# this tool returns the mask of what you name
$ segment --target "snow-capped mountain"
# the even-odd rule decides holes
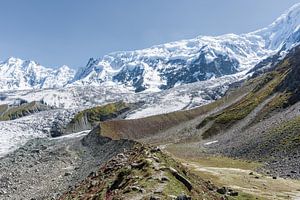
[[[63,66],[57,69],[47,68],[40,65],[34,61],[26,61],[16,58],[11,57],[4,62],[0,63],[0,90],[20,90],[31,89],[52,88],[63,87],[74,77],[75,71],[66,66]]]
[[[125,87],[136,92],[147,90],[153,92],[172,88],[179,85],[219,78],[226,75],[241,74],[245,74],[256,65],[267,58],[276,54],[284,56],[288,50],[296,45],[300,43],[300,3],[295,5],[287,11],[271,24],[265,28],[252,32],[240,35],[230,34],[215,37],[205,36],[200,36],[194,39],[184,40],[155,46],[146,49],[133,51],[117,52],[109,54],[97,59],[91,58],[86,66],[80,69],[76,73],[66,66],[57,69],[45,68],[33,61],[25,61],[15,58],[11,58],[0,64],[0,90],[14,90],[52,88],[67,86],[108,86]]]
[[[242,71],[249,70],[262,60],[276,53],[280,50],[287,50],[300,42],[300,32],[299,27],[300,23],[300,4],[296,4],[271,24],[265,28],[250,33],[238,35],[234,34],[229,34],[216,37],[202,36],[193,39],[180,41],[154,46],[150,48],[141,50],[111,53],[99,59],[90,59],[87,66],[78,71],[73,81],[75,85],[98,85],[102,83],[113,82],[135,88],[135,91],[167,89],[182,84],[195,82],[237,73]]]

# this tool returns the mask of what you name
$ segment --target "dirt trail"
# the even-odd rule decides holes
[[[296,200],[300,200],[300,181],[296,180],[287,179],[279,178],[274,179],[271,177],[262,175],[252,171],[253,170],[248,170],[236,168],[227,168],[208,166],[204,166],[197,162],[184,162],[183,164],[190,169],[197,173],[197,172],[203,176],[210,179],[218,185],[223,186],[229,187],[233,189],[260,197],[264,199],[273,199],[284,200],[289,199]]]

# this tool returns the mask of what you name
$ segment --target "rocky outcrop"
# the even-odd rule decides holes
[[[75,187],[70,189],[58,199],[60,200],[81,198],[82,199],[128,199],[169,199],[215,199],[215,200],[219,199],[219,195],[215,192],[209,190],[208,183],[193,176],[188,172],[178,163],[160,150],[158,149],[136,143],[134,148],[119,154],[105,164],[95,173],[91,174],[83,181]]]

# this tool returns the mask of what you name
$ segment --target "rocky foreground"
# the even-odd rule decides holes
[[[84,181],[72,188],[58,199],[60,200],[75,199],[150,199],[152,200],[167,199],[187,200],[192,199],[219,199],[220,197],[216,191],[222,191],[214,186],[209,182],[206,182],[191,174],[180,164],[165,154],[158,148],[145,146],[146,145],[136,144],[133,148],[124,152],[119,154],[101,167],[97,172],[91,174]]]
[[[12,153],[0,159],[0,199],[6,200],[51,199],[57,199],[61,194],[69,189],[69,187],[74,187],[79,182],[84,179],[90,174],[97,171],[99,166],[126,149],[132,148],[134,142],[126,140],[113,141],[107,138],[103,138],[94,141],[93,145],[81,142],[84,135],[80,135],[68,136],[55,139],[35,139],[30,141],[24,146]]]

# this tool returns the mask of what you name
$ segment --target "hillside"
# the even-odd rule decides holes
[[[157,148],[151,148],[143,145],[137,144],[134,148],[118,155],[109,161],[99,169],[96,173],[92,174],[86,179],[75,187],[67,192],[59,198],[60,200],[77,199],[103,199],[107,200],[112,199],[186,199],[219,199],[221,195],[216,192],[217,188],[211,184],[194,175],[187,171],[184,167]]]
[[[66,127],[62,127],[63,130],[61,130],[63,134],[70,133],[79,132],[81,131],[90,130],[96,126],[100,121],[105,121],[110,120],[116,118],[123,118],[131,111],[135,109],[140,106],[141,103],[132,104],[126,103],[121,101],[121,102],[112,103],[101,106],[94,107],[78,112],[71,120],[67,125]]]

